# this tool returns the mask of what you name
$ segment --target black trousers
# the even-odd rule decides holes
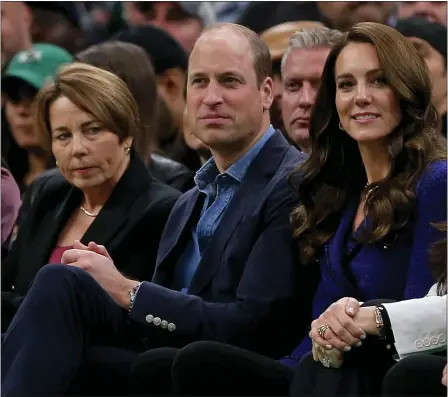
[[[367,339],[359,349],[355,348],[350,354],[346,354],[346,362],[342,368],[337,370],[324,368],[320,362],[314,362],[311,355],[304,357],[297,369],[286,367],[278,361],[252,352],[229,345],[215,342],[195,342],[180,350],[172,349],[157,349],[142,354],[132,369],[132,381],[134,392],[140,395],[156,394],[160,395],[225,396],[285,396],[338,395],[357,395],[359,391],[378,389],[378,394],[384,375],[394,362],[390,353],[373,338]],[[380,301],[365,302],[364,306],[374,305]],[[357,370],[360,365],[363,369],[361,378]]]
[[[294,369],[285,366],[278,361],[240,348],[218,342],[200,341],[191,344],[180,350],[167,348],[155,349],[142,354],[133,367],[131,376],[132,388],[132,394],[145,395],[237,396],[287,396]]]
[[[173,395],[174,393],[172,385],[171,370],[179,349],[166,347],[153,349],[139,355],[131,369],[131,377],[129,394],[137,396],[147,396],[151,395],[164,396]]]
[[[40,396],[63,395],[82,386],[84,380],[89,389],[79,394],[93,395],[94,388],[91,382],[105,382],[97,387],[104,394],[126,394],[127,382],[132,363],[145,348],[137,343],[133,347],[136,351],[121,348],[127,346],[124,340],[139,341],[139,330],[129,323],[128,316],[88,273],[78,268],[62,265],[46,265],[39,271],[29,292],[7,331],[2,342],[1,362],[2,396]]]
[[[383,395],[390,397],[409,396],[407,397],[426,396],[430,397],[435,396],[447,396],[447,387],[441,383],[443,369],[447,363],[446,356],[422,355],[417,355],[402,359],[389,370],[384,379],[383,386]]]

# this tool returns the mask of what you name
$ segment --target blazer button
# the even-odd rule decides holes
[[[421,340],[417,340],[416,342],[415,340],[415,346],[419,349],[421,349],[423,346],[423,342]]]
[[[176,327],[174,323],[169,323],[168,326],[168,331],[173,332],[176,330]]]
[[[429,347],[431,344],[430,340],[428,338],[424,338],[423,341],[423,343],[425,347]]]
[[[153,321],[153,323],[155,326],[159,326],[161,323],[161,319],[159,317],[155,317]]]
[[[431,344],[436,345],[438,344],[438,338],[434,336],[432,338],[431,336],[430,342],[431,340]]]
[[[154,319],[155,318],[151,315],[147,315],[145,318],[146,322],[148,323],[152,323]]]
[[[162,320],[161,324],[161,328],[166,329],[168,325],[168,322],[166,320]]]

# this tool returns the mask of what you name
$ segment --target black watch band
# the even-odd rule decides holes
[[[381,316],[382,321],[383,325],[380,330],[380,339],[384,341],[387,349],[393,354],[397,354],[395,347],[395,339],[393,333],[389,316],[387,311],[385,307],[381,304],[376,306],[376,310],[378,310]]]

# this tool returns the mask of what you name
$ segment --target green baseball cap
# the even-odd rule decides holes
[[[50,79],[54,79],[60,66],[74,61],[72,55],[62,48],[51,44],[34,44],[30,50],[22,51],[15,55],[10,62],[2,78],[2,84],[7,83],[14,78],[23,80],[38,90],[43,87],[46,82]]]

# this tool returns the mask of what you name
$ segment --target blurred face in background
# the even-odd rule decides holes
[[[289,54],[284,65],[283,74],[283,84],[282,107],[283,121],[289,138],[300,148],[306,152],[309,145],[309,126],[311,110],[318,90],[324,66],[330,50],[329,46],[320,48],[293,49]]]
[[[158,92],[161,97],[170,111],[177,129],[181,130],[183,122],[183,114],[185,107],[185,99],[184,95],[186,78],[186,74],[181,68],[171,68],[166,70],[162,73],[156,76]]]
[[[70,22],[62,13],[47,9],[38,7],[32,8],[33,23],[32,24],[32,34],[33,42],[42,42],[54,44],[65,49],[72,54],[78,52],[83,45],[83,36],[81,30]]]
[[[400,2],[398,9],[398,18],[402,19],[410,17],[415,17],[419,16],[424,18],[431,22],[436,22],[445,26],[447,26],[447,1],[423,1],[419,2],[409,1]]]
[[[2,68],[16,53],[30,48],[32,43],[30,30],[31,28],[31,13],[23,2],[1,1],[1,60]]]
[[[414,46],[423,58],[428,68],[429,75],[432,83],[432,102],[437,108],[440,114],[446,113],[447,79],[446,60],[442,54],[441,54],[426,41],[415,37],[409,37],[408,40],[411,41]]]
[[[386,24],[391,15],[394,6],[394,2],[373,1],[368,2],[356,1],[337,1],[333,2],[323,1],[316,2],[322,14],[330,21],[332,28],[344,31],[348,29],[355,24],[361,22],[374,22]]]
[[[166,31],[180,43],[188,53],[192,50],[197,39],[201,33],[202,29],[199,19],[187,14],[181,6],[176,2],[123,2],[126,12],[126,17],[130,25],[149,24],[158,27]]]
[[[21,80],[15,79],[15,84],[8,84],[8,88],[4,92],[5,115],[13,137],[18,146],[24,149],[31,151],[38,149],[41,145],[35,129],[32,114],[32,104],[37,91],[34,87]]]
[[[188,117],[187,110],[186,107],[184,111],[183,122],[183,134],[186,145],[197,153],[200,159],[203,165],[207,159],[211,157],[210,149],[195,135],[190,127],[188,121]]]

